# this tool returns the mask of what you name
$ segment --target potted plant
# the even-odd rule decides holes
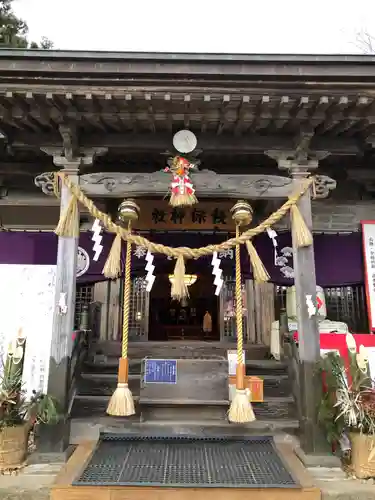
[[[322,373],[324,389],[319,411],[319,421],[325,431],[328,440],[334,449],[349,435],[351,447],[351,464],[354,474],[359,478],[375,477],[375,390],[372,386],[372,382],[369,369],[367,350],[362,345],[358,353],[353,335],[348,334],[346,339],[347,343],[349,362],[347,366],[338,353],[330,352],[320,360],[319,368]]]
[[[58,411],[55,401],[52,397],[33,391],[32,396],[28,399],[22,384],[23,361],[24,353],[24,345],[18,339],[15,345],[9,346],[5,365],[0,376],[0,469],[9,469],[22,465],[26,457],[30,432],[37,424],[42,423],[48,424],[58,422]]]
[[[40,423],[49,424],[55,423],[58,418],[58,412],[54,399],[49,396],[38,393],[34,391],[32,396],[28,401],[25,397],[25,392],[22,388],[19,376],[5,376],[5,373],[1,379],[0,398],[0,469],[7,469],[19,466],[24,462],[27,453],[29,436],[35,425]]]

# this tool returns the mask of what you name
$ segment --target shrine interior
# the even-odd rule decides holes
[[[189,297],[180,302],[170,298],[170,286],[169,275],[158,276],[158,286],[153,288],[150,295],[149,341],[156,341],[178,340],[183,341],[220,341],[220,333],[218,319],[219,299],[212,292],[212,276],[209,271],[204,274],[190,274],[188,275],[194,283],[189,286]],[[210,316],[211,327],[204,328],[204,316],[208,312]]]

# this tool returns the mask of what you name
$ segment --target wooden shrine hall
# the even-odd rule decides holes
[[[234,454],[240,438],[255,449],[269,446],[281,472],[280,478],[271,480],[266,472],[252,488],[263,499],[265,485],[285,496],[320,498],[293,452],[275,439],[282,432],[298,435],[304,453],[326,453],[316,414],[315,365],[320,355],[318,318],[305,306],[307,295],[316,303],[318,283],[327,301],[327,320],[345,323],[352,330],[368,331],[363,269],[358,270],[359,279],[342,274],[327,278],[326,250],[350,240],[360,254],[359,221],[374,218],[375,78],[375,56],[231,55],[0,50],[0,236],[12,241],[26,230],[32,250],[26,262],[44,264],[49,247],[56,257],[56,290],[47,391],[58,399],[65,413],[57,426],[39,429],[38,454],[62,454],[69,444],[79,445],[51,496],[96,494],[105,497],[130,484],[132,496],[156,494],[139,479],[118,479],[106,483],[91,474],[98,464],[90,461],[102,453],[111,453],[109,443],[116,438],[126,450],[134,436],[147,436],[150,445],[164,437],[165,460],[177,435],[185,434],[184,439],[234,439]],[[239,309],[235,246],[218,255],[223,266],[223,285],[218,297],[214,294],[211,255],[187,260],[184,278],[191,294],[173,305],[169,294],[177,275],[175,259],[155,256],[155,284],[147,291],[145,247],[132,244],[128,320],[124,319],[125,252],[119,277],[108,281],[101,273],[113,241],[111,231],[102,230],[98,245],[103,247],[97,259],[93,257],[93,211],[80,204],[80,237],[56,237],[51,234],[72,200],[72,188],[94,202],[95,207],[116,222],[122,201],[132,199],[139,209],[131,234],[174,249],[219,245],[237,234],[232,208],[243,199],[252,206],[251,228],[258,226],[298,192],[295,205],[313,239],[313,245],[298,245],[288,215],[271,226],[279,240],[266,232],[253,240],[270,277],[268,283],[257,284],[250,253],[238,253],[242,280],[240,295],[243,309]],[[256,421],[243,424],[228,423],[228,351],[237,351],[240,332],[244,341],[244,376],[261,378],[264,395],[252,404]],[[196,168],[190,175],[199,203],[183,209],[167,205],[172,177],[164,170],[170,159],[185,153]],[[105,411],[115,387],[125,321],[129,330],[127,385],[134,396],[135,412],[128,418],[108,416]],[[280,359],[270,359],[271,330],[276,323],[279,330],[287,292],[294,284],[299,348],[286,348]],[[170,380],[149,380],[147,360],[175,361]],[[193,473],[189,481],[201,494],[217,494],[225,479],[213,479],[206,491]],[[290,248],[281,273],[273,254],[275,240],[281,249]],[[349,257],[338,265],[343,273],[350,273],[354,260]],[[170,485],[182,492],[180,476],[171,474]],[[56,172],[65,174],[60,184],[60,198],[56,197]],[[62,314],[58,301],[63,293],[67,310]],[[245,491],[249,486],[246,477],[236,480]],[[155,478],[156,491],[167,484]],[[172,448],[183,461],[182,448]],[[227,485],[234,481],[229,470]]]

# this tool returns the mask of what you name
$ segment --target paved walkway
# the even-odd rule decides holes
[[[308,470],[315,480],[316,484],[322,491],[322,500],[375,500],[375,487],[374,480],[364,481],[348,478],[346,474],[339,468],[329,468],[318,467],[314,468],[309,468]]]
[[[62,464],[54,464],[52,465],[42,464],[40,465],[32,465],[28,466],[17,475],[8,475],[8,474],[0,476],[0,500],[47,500],[49,497],[49,489],[62,466]]]

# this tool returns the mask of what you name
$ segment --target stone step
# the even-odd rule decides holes
[[[182,404],[177,404],[173,401],[166,403],[164,399],[162,404],[155,404],[154,400],[148,402],[146,405],[143,399],[141,405],[141,421],[144,422],[155,423],[161,421],[174,421],[178,423],[195,420],[198,418],[203,421],[209,422],[216,421],[227,422],[228,401],[223,401],[211,402],[203,405],[201,401],[194,402],[190,401],[188,405]]]
[[[282,361],[270,360],[247,360],[246,363],[246,374],[261,377],[265,375],[271,375],[277,376],[288,375],[288,366],[287,362]]]
[[[296,413],[295,404],[292,397],[276,397],[272,398],[269,398],[262,403],[253,403],[254,412],[257,418],[262,420],[289,419],[296,419]],[[109,396],[85,396],[77,395],[73,402],[71,413],[71,418],[76,418],[101,417],[106,415],[106,410],[109,400]],[[197,419],[199,419],[199,410],[197,410]],[[140,417],[134,416],[135,419]],[[135,397],[136,401],[139,398]]]
[[[148,341],[146,342],[131,342],[128,349],[129,355],[129,359],[133,358],[156,357],[170,357],[175,358],[184,357],[203,357],[215,355],[227,357],[227,350],[231,350],[236,349],[236,342],[183,341],[154,342]],[[101,342],[91,345],[90,350],[90,354],[97,354],[106,355],[110,357],[119,357],[121,354],[121,343],[117,341],[112,341],[108,342]],[[254,344],[250,345],[246,344],[244,348],[246,352],[246,358],[251,359],[264,359],[269,353],[269,348],[263,345]]]
[[[103,417],[107,416],[106,410],[108,406],[108,403],[110,398],[106,396],[88,395],[82,396],[76,395],[73,402],[70,414],[70,418],[73,419],[78,418],[83,419]],[[140,412],[137,403],[135,406],[136,414],[132,416],[121,419],[125,422],[131,421],[140,422]],[[135,404],[138,400],[138,396],[134,396]]]
[[[115,389],[117,384],[117,374],[102,374],[82,373],[77,385],[77,394],[81,396],[111,396]],[[140,382],[141,376],[138,374],[129,374],[129,387],[134,397],[135,396],[139,396],[140,388]]]
[[[286,362],[271,360],[246,360],[246,371],[247,375],[252,375],[261,376],[269,374],[277,376],[287,374],[288,366]],[[108,358],[104,361],[86,361],[83,368],[83,373],[117,374],[118,364],[118,358]],[[129,374],[140,374],[142,367],[142,358],[134,359],[129,358]]]
[[[256,435],[292,436],[298,433],[299,424],[297,420],[291,419],[264,420],[260,419],[248,424],[232,424],[228,422],[208,421],[198,420],[194,421],[178,422],[169,420],[150,423],[148,422],[138,422],[123,418],[118,418],[106,416],[94,416],[83,419],[79,418],[71,419],[70,444],[77,444],[87,441],[96,441],[99,437],[100,432],[107,432],[142,435],[162,436],[179,435],[185,435],[201,437],[210,436],[230,437]]]
[[[77,392],[79,395],[108,396],[112,394],[117,384],[117,374],[87,373],[83,373],[78,383]],[[264,383],[264,397],[285,397],[291,395],[291,383],[287,375],[264,375],[262,376]],[[141,374],[129,374],[129,385],[130,389],[134,395],[139,395]]]

